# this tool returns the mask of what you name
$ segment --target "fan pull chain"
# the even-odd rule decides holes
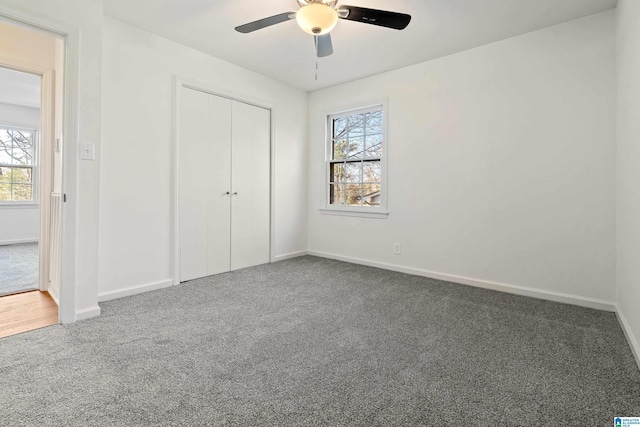
[[[316,58],[316,62],[315,77],[316,82],[318,79],[318,61]]]

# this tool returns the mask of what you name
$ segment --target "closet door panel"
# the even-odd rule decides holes
[[[180,247],[180,281],[185,281],[229,270],[230,266],[230,198],[226,193],[230,187],[231,105],[231,101],[184,87],[181,91],[180,137],[179,150],[179,223]]]
[[[208,123],[209,118],[208,109],[208,95],[189,89],[181,88],[181,101],[179,159],[179,218],[180,250],[180,282],[207,275],[207,239],[205,234],[199,232],[201,227],[207,223],[206,199],[202,196],[206,191],[206,183],[201,171],[205,170],[206,162],[202,153],[207,147],[209,134]]]
[[[207,261],[208,275],[230,271],[230,243],[231,199],[228,193],[231,189],[231,143],[232,135],[231,118],[232,110],[231,105],[232,101],[225,98],[209,95],[210,146],[206,156],[206,165],[208,189],[207,195],[208,205],[207,223],[208,243]]]
[[[232,196],[231,240],[231,269],[233,270],[269,262],[270,218],[270,111],[265,109],[234,101],[232,105],[232,160],[231,164],[232,182],[232,193],[238,193]]]

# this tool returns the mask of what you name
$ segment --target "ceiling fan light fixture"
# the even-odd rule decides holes
[[[302,30],[309,34],[317,36],[327,34],[335,27],[338,20],[338,12],[332,7],[323,3],[311,3],[299,9],[296,15],[296,21]]]

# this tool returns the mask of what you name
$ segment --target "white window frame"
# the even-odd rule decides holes
[[[325,132],[325,173],[323,185],[324,187],[324,207],[320,209],[322,214],[374,218],[387,218],[389,213],[388,208],[388,170],[387,166],[388,162],[388,112],[386,99],[379,99],[346,107],[333,109],[324,112],[323,116]],[[332,144],[333,132],[333,120],[337,118],[379,110],[382,109],[383,119],[383,127],[382,136],[383,140],[382,149],[382,155],[380,159],[381,172],[380,185],[380,206],[357,206],[335,205],[330,203],[330,184],[331,180],[330,171],[332,160],[333,142]]]
[[[34,206],[39,205],[39,150],[39,129],[28,126],[8,124],[0,123],[0,129],[31,132],[33,134],[34,142],[34,149],[32,165],[29,166],[32,168],[32,200],[16,201],[4,201],[0,200],[0,208],[16,208]],[[15,165],[6,165],[0,164],[3,167],[12,167]]]

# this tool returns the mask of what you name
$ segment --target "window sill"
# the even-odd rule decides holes
[[[40,206],[38,205],[40,204],[31,202],[27,203],[8,203],[4,202],[6,203],[0,203],[0,209],[36,209]]]
[[[382,211],[378,210],[374,211],[367,211],[358,209],[334,208],[321,208],[320,211],[322,215],[330,215],[343,216],[358,217],[369,218],[386,219],[390,213],[387,211]]]

